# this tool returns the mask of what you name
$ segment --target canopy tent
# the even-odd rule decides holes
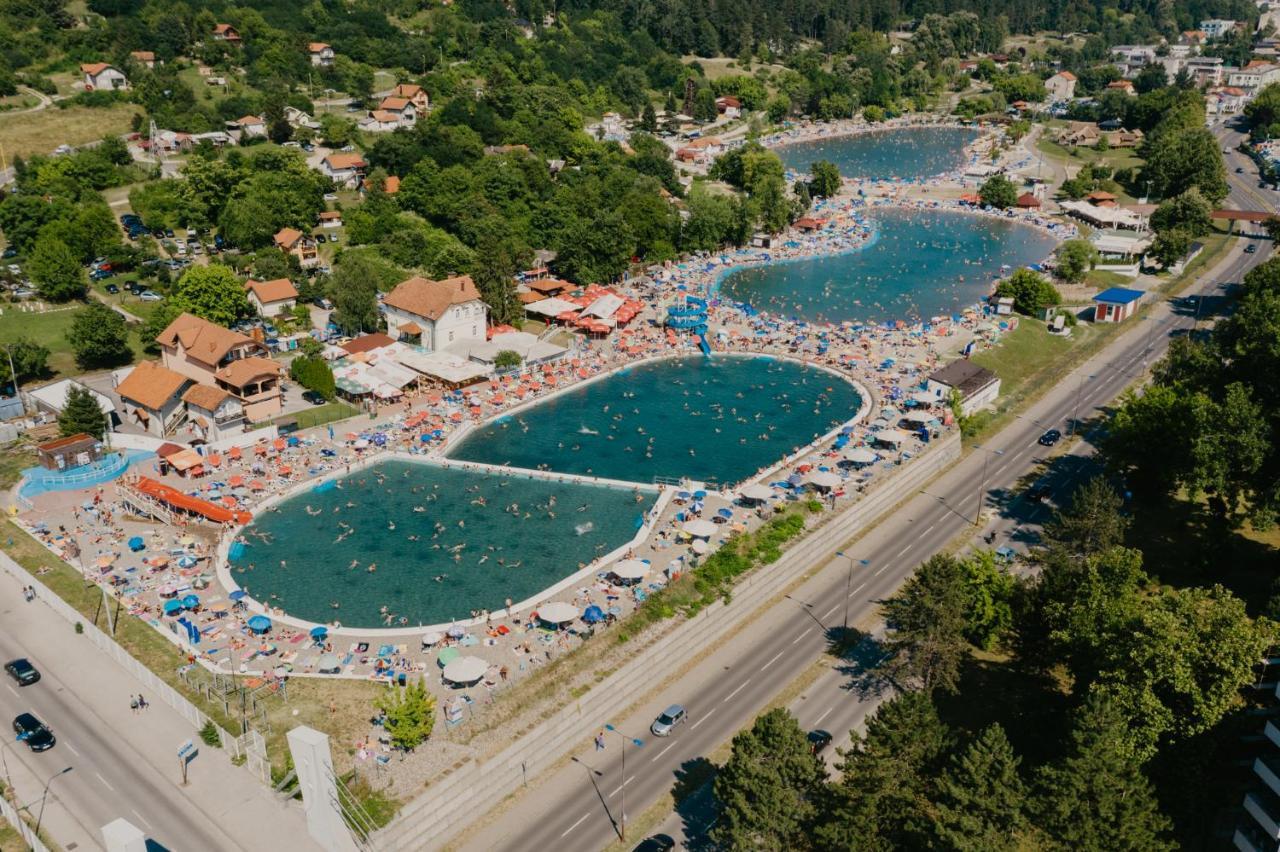
[[[582,311],[582,316],[593,316],[605,319],[612,317],[625,302],[621,297],[611,293],[606,293],[593,301],[586,309]]]
[[[576,619],[579,615],[578,608],[569,603],[561,602],[552,602],[538,608],[537,614],[539,619],[550,624],[562,624]]]
[[[705,540],[697,539],[691,543],[690,548],[696,554],[705,554],[709,549],[709,545]]]
[[[595,624],[606,619],[605,613],[600,607],[594,604],[587,607],[583,612],[582,619],[586,624]]]
[[[438,632],[433,631],[424,634],[421,639],[421,643],[423,647],[430,647],[439,643],[443,638],[442,634]]]
[[[264,634],[271,629],[272,623],[270,619],[264,615],[256,615],[248,620],[248,626],[251,631],[258,634]]]
[[[902,421],[918,424],[926,424],[937,420],[936,416],[926,411],[912,411],[904,414],[901,418]]]
[[[445,680],[456,684],[473,683],[480,680],[488,669],[488,663],[481,658],[468,656],[469,657],[458,657],[445,665],[442,675]]]
[[[340,672],[341,668],[341,663],[337,655],[331,653],[327,653],[320,656],[316,665],[316,672],[324,674],[335,674]]]
[[[451,385],[462,385],[488,375],[489,367],[446,352],[436,352],[428,353],[410,349],[399,357],[400,363],[413,370]]]
[[[649,572],[649,564],[639,559],[625,559],[615,563],[608,572],[622,580],[640,580]]]
[[[766,501],[772,499],[774,495],[774,491],[770,486],[763,484],[754,484],[745,488],[740,492],[740,496],[745,499],[755,501]]]
[[[873,439],[877,442],[893,446],[895,447],[902,443],[909,441],[911,436],[897,429],[884,429],[874,434]]]
[[[911,396],[911,401],[919,405],[931,405],[936,402],[940,401],[938,397],[927,391],[918,391]]]
[[[526,311],[550,318],[553,318],[565,312],[576,312],[580,306],[572,302],[559,298],[553,297],[529,304],[524,306]]]
[[[862,465],[874,463],[878,457],[874,452],[867,448],[863,447],[859,447],[846,450],[843,454],[843,459],[851,463]]]
[[[843,482],[842,478],[837,474],[827,471],[817,471],[808,475],[806,479],[807,484],[823,489],[829,489],[837,487]]]
[[[701,519],[695,519],[684,524],[683,530],[690,535],[696,538],[709,538],[716,533],[717,529],[715,525],[710,521]]]

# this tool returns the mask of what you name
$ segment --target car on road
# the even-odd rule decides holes
[[[41,678],[39,671],[25,658],[19,658],[6,663],[4,667],[6,673],[21,686],[27,686],[38,682]]]
[[[1249,254],[1256,253],[1257,249],[1257,245],[1252,243],[1245,246],[1244,252]]]
[[[110,270],[100,269],[96,269],[89,273],[89,279],[96,281],[104,280],[113,276],[113,274]]]
[[[120,293],[120,289],[115,283],[110,283],[105,286],[105,290],[108,294],[115,295]]]
[[[681,705],[673,704],[661,713],[651,725],[650,731],[656,736],[663,737],[670,735],[676,727],[687,721],[688,715],[686,710]]]
[[[317,392],[309,389],[302,394],[303,399],[313,405],[322,405],[326,403],[324,396]]]
[[[819,755],[832,743],[833,739],[832,735],[828,732],[824,730],[814,730],[807,733],[807,738],[811,752],[815,755]]]
[[[1034,486],[1026,492],[1027,499],[1034,502],[1043,502],[1052,494],[1052,489],[1049,485],[1041,483]]]
[[[676,845],[674,839],[667,835],[663,834],[657,834],[647,838],[633,848],[633,852],[667,852],[674,849]]]
[[[148,289],[143,291],[137,295],[141,300],[151,302],[163,300],[163,297],[153,291]]]
[[[1059,430],[1055,429],[1050,429],[1043,434],[1037,441],[1041,446],[1050,447],[1054,446],[1061,439],[1061,434]]]
[[[42,752],[50,749],[56,744],[56,739],[52,731],[42,722],[31,713],[23,713],[13,719],[13,728],[18,739],[24,740],[30,749],[34,752]]]

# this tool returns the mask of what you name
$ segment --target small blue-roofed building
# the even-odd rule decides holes
[[[1094,322],[1122,322],[1134,314],[1146,292],[1138,290],[1120,287],[1112,287],[1097,294],[1094,298],[1095,305]]]

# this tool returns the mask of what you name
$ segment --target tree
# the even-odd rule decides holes
[[[715,840],[726,847],[738,849],[785,850],[798,848],[803,842],[815,813],[815,798],[821,790],[825,777],[824,765],[812,752],[805,733],[786,709],[776,708],[759,716],[750,730],[741,732],[734,737],[731,756],[715,778],[714,787],[721,815],[712,833]]]
[[[815,197],[831,198],[838,194],[842,185],[841,176],[837,165],[825,160],[820,160],[812,163],[810,167],[811,178],[809,185],[811,195]]]
[[[953,758],[951,765],[939,781],[940,794],[937,803],[937,834],[945,848],[961,851],[990,852],[1020,848],[1020,837],[1026,828],[1027,790],[1018,770],[1020,762],[1000,725],[990,725],[965,750]]]
[[[47,372],[47,361],[51,354],[48,348],[24,336],[6,344],[0,355],[0,386],[15,384],[15,374],[17,383],[41,376]]]
[[[327,292],[335,307],[331,320],[346,334],[352,335],[378,330],[379,314],[377,297],[379,273],[377,258],[348,251],[343,255],[330,279]]]
[[[66,338],[73,348],[77,364],[84,370],[113,367],[128,363],[132,360],[132,353],[128,341],[128,331],[123,317],[113,309],[102,303],[94,301],[76,312]]]
[[[26,269],[41,296],[51,301],[60,302],[83,297],[85,293],[86,283],[83,269],[71,249],[62,240],[44,234],[36,240],[33,251],[27,261]]]
[[[1065,241],[1058,249],[1056,253],[1057,261],[1057,273],[1062,279],[1071,283],[1077,283],[1083,280],[1086,276],[1097,264],[1099,256],[1092,243],[1085,239],[1078,238]]]
[[[1171,823],[1161,812],[1155,792],[1140,766],[1131,758],[1125,746],[1127,720],[1110,700],[1091,694],[1075,718],[1069,751],[1063,758],[1045,767],[1039,774],[1034,806],[1037,824],[1063,848],[1088,852],[1111,852],[1116,849],[1131,852],[1155,852],[1172,848],[1168,835]]]
[[[1044,539],[1047,546],[1061,546],[1074,555],[1086,557],[1099,554],[1121,545],[1131,520],[1124,514],[1124,501],[1103,476],[1093,476],[1073,491],[1068,505],[1056,511],[1044,529]]]
[[[640,128],[647,133],[656,133],[658,129],[657,116],[652,104],[650,103],[645,103],[641,116],[640,123]]]
[[[179,278],[171,297],[172,303],[180,309],[222,326],[230,326],[239,320],[252,315],[253,310],[246,296],[244,286],[231,268],[221,264],[210,264],[206,266],[192,266]]]
[[[475,263],[472,276],[484,302],[488,305],[490,317],[495,324],[507,324],[518,322],[523,316],[523,308],[516,294],[515,274],[518,270],[515,258],[508,241],[487,235],[482,243],[477,246]]]
[[[883,668],[899,685],[916,687],[928,692],[939,689],[949,692],[957,691],[961,665],[968,654],[966,636],[969,599],[965,586],[965,570],[957,560],[947,555],[936,555],[924,563],[893,596],[883,603],[882,610],[888,631],[885,646],[886,656]]]
[[[425,677],[403,687],[393,687],[375,700],[375,705],[384,715],[384,726],[395,746],[408,750],[416,748],[429,738],[434,728],[436,701],[425,685]]]
[[[1150,222],[1152,229],[1158,232],[1163,232],[1174,229],[1181,229],[1193,237],[1203,236],[1211,231],[1212,223],[1211,218],[1212,206],[1204,197],[1197,188],[1193,187],[1181,194],[1163,201],[1151,215]]]
[[[502,371],[518,368],[522,364],[522,359],[518,352],[511,350],[502,350],[496,354],[494,362],[495,369]]]
[[[1013,297],[1015,310],[1025,315],[1037,316],[1047,308],[1061,303],[1061,295],[1045,277],[1027,268],[1019,268],[1008,278],[1001,281],[996,287],[996,295],[1000,297]]]
[[[1017,202],[1017,190],[1013,183],[1001,173],[987,179],[979,189],[979,197],[984,205],[1000,209],[1007,209],[1013,207]]]
[[[336,387],[333,373],[328,363],[321,356],[304,354],[294,358],[290,364],[290,376],[302,386],[321,395],[325,400],[332,400],[335,395]]]
[[[1175,228],[1158,233],[1147,252],[1166,268],[1172,267],[1182,260],[1189,252],[1192,240],[1191,235],[1186,231],[1179,228]]]
[[[968,604],[964,635],[969,642],[982,649],[989,650],[1001,643],[1013,626],[1012,602],[1015,589],[1015,579],[998,564],[993,551],[978,551],[960,562],[964,572],[964,583]]]
[[[1162,134],[1148,144],[1147,162],[1143,172],[1144,179],[1151,181],[1152,190],[1157,197],[1168,198],[1179,195],[1194,187],[1212,204],[1218,204],[1225,199],[1229,191],[1219,143],[1210,130],[1201,126],[1193,129],[1176,130]]]
[[[84,433],[98,439],[102,438],[107,428],[107,419],[96,398],[88,389],[73,383],[68,390],[64,407],[58,417],[59,432],[63,437]]]

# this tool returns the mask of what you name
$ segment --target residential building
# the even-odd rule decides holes
[[[1202,30],[1188,30],[1181,33],[1179,37],[1179,43],[1183,45],[1194,47],[1198,47],[1204,44],[1209,38],[1207,34]]]
[[[329,67],[333,65],[335,54],[333,48],[328,44],[320,42],[310,42],[308,47],[311,65],[321,67]]]
[[[1108,83],[1106,87],[1107,91],[1118,91],[1129,96],[1136,96],[1136,91],[1134,85],[1130,80],[1123,79]]]
[[[1155,62],[1157,54],[1155,46],[1147,45],[1118,45],[1111,48],[1110,55],[1114,63],[1119,66],[1125,77],[1130,78],[1135,76],[1144,67]]]
[[[1244,90],[1246,94],[1251,95],[1271,83],[1280,82],[1280,65],[1262,61],[1254,60],[1242,68],[1227,71],[1226,85],[1232,87]]]
[[[1105,134],[1110,148],[1136,148],[1143,142],[1144,135],[1141,129],[1129,130],[1121,129]]]
[[[320,124],[311,115],[300,109],[291,105],[284,106],[284,113],[286,121],[290,126],[296,129],[300,127],[308,127],[314,130],[320,130]]]
[[[412,101],[406,98],[395,96],[388,96],[380,102],[378,110],[388,112],[395,115],[399,126],[406,127],[412,127],[416,121],[417,115],[417,110]]]
[[[157,437],[163,437],[171,433],[180,424],[185,414],[181,398],[184,391],[192,380],[187,376],[170,369],[154,361],[143,361],[136,365],[115,389],[122,402],[125,422],[136,424]]]
[[[255,356],[231,362],[217,371],[215,375],[218,386],[231,392],[242,403],[245,417],[251,421],[266,419],[278,415],[282,409],[282,391],[280,385],[282,366],[269,358]]]
[[[287,277],[268,281],[248,280],[245,285],[246,295],[249,301],[263,317],[275,316],[290,310],[297,304],[298,290]]]
[[[737,97],[731,96],[723,96],[716,99],[716,103],[717,111],[728,119],[733,119],[741,116],[741,102]]]
[[[247,115],[228,123],[229,129],[238,131],[245,137],[265,137],[267,133],[266,123],[261,117],[252,115]]]
[[[219,440],[223,437],[243,433],[246,423],[243,403],[228,391],[220,387],[202,384],[192,384],[184,393],[182,397],[190,427],[198,439],[208,442]]]
[[[1093,299],[1095,304],[1094,321],[1119,323],[1135,314],[1145,293],[1143,291],[1120,287],[1113,287],[1096,294]]]
[[[296,229],[287,227],[276,233],[273,239],[275,246],[284,252],[297,258],[304,269],[318,265],[319,260],[315,238]]]
[[[321,164],[321,171],[337,185],[352,188],[359,185],[367,165],[360,154],[352,152],[334,152],[325,156]]]
[[[394,87],[388,96],[408,99],[413,105],[418,116],[425,114],[429,109],[430,103],[429,96],[420,85],[401,83]]]
[[[961,413],[966,417],[983,408],[994,404],[999,395],[1001,380],[995,373],[966,359],[958,359],[931,374],[928,378],[926,390],[942,401],[950,398],[953,392],[959,392]]]
[[[592,137],[601,141],[623,141],[628,138],[629,132],[626,123],[621,115],[615,112],[605,112],[599,122],[588,125],[583,129]]]
[[[1056,136],[1055,141],[1060,145],[1067,147],[1091,147],[1096,145],[1101,134],[1096,124],[1089,122],[1069,122]]]
[[[334,228],[343,226],[342,212],[335,210],[327,210],[320,213],[318,218],[320,227],[325,228]]]
[[[83,77],[82,83],[86,91],[119,91],[129,89],[129,82],[125,74],[115,67],[107,63],[87,63],[80,66]]]
[[[156,57],[154,51],[144,51],[140,50],[130,52],[130,57],[139,64],[149,69],[153,69],[158,64],[162,64]]]
[[[241,37],[238,31],[234,26],[224,23],[217,23],[212,32],[212,36],[213,40],[226,42],[239,45],[241,41]]]
[[[266,356],[269,352],[261,342],[184,312],[155,338],[161,349],[164,366],[201,384],[224,389],[237,398],[244,408],[244,415],[252,421],[277,415],[283,406],[279,382],[280,366]]]
[[[1077,77],[1072,72],[1066,71],[1059,71],[1045,81],[1045,86],[1049,102],[1068,101],[1074,98]]]
[[[401,127],[399,117],[394,113],[379,109],[370,111],[367,116],[358,123],[361,130],[374,133],[391,132]]]
[[[398,193],[400,186],[400,179],[398,176],[390,175],[384,179],[382,186],[382,191],[388,195],[394,195]],[[372,188],[370,181],[366,177],[361,184],[361,193],[368,193]]]
[[[1199,31],[1204,33],[1207,38],[1212,39],[1222,38],[1232,33],[1238,25],[1236,21],[1232,20],[1218,19],[1203,20],[1199,24]]]
[[[1241,113],[1249,100],[1249,96],[1243,89],[1231,86],[1210,88],[1206,93],[1206,112],[1211,115],[1232,115]]]
[[[405,342],[416,342],[428,350],[436,350],[464,340],[482,341],[486,340],[487,308],[470,276],[462,276],[436,281],[415,276],[398,284],[384,299],[384,310],[389,337]]]
[[[120,417],[113,401],[107,396],[81,383],[71,379],[62,379],[47,385],[33,389],[24,389],[23,393],[38,412],[55,416],[61,414],[66,404],[68,396],[72,388],[87,391],[97,402],[108,422],[108,429],[113,430],[120,424]],[[13,416],[21,416],[21,409],[18,414]]]
[[[1191,75],[1197,86],[1204,87],[1222,85],[1224,74],[1224,60],[1219,57],[1196,56],[1188,59],[1185,64],[1185,68]]]

